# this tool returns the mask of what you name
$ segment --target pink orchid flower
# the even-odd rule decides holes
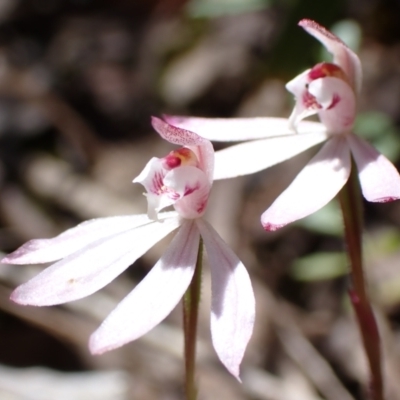
[[[52,239],[31,240],[0,261],[9,264],[29,264],[50,262],[60,260],[26,283],[16,288],[11,296],[12,300],[22,305],[45,306],[60,304],[88,296],[108,284],[156,243],[173,231],[179,228],[167,250],[145,278],[119,304],[92,335],[89,342],[91,353],[98,354],[114,349],[142,336],[162,321],[178,303],[187,289],[193,277],[201,236],[206,250],[211,271],[212,287],[211,329],[213,345],[222,363],[235,377],[239,378],[239,367],[246,347],[252,333],[255,314],[255,301],[249,276],[243,264],[216,232],[203,218],[213,180],[214,151],[211,142],[193,133],[172,126],[157,118],[153,118],[152,125],[162,137],[168,141],[183,147],[162,158],[152,158],[141,173],[134,181],[143,184],[147,192],[148,206],[148,215],[119,216],[86,221]],[[162,209],[172,204],[176,211],[157,213]]]
[[[357,55],[337,37],[314,21],[304,19],[298,24],[322,43],[333,56],[333,63],[321,63],[304,72],[288,83],[286,87],[295,96],[296,104],[289,120],[281,118],[223,119],[192,118],[168,116],[166,120],[176,126],[196,132],[210,140],[221,141],[233,141],[252,140],[247,142],[232,146],[216,153],[216,165],[214,179],[223,179],[253,173],[288,159],[322,142],[326,142],[289,186],[262,215],[261,220],[265,230],[273,231],[316,211],[329,202],[340,190],[348,180],[352,166],[352,157],[357,168],[363,196],[370,202],[385,202],[400,199],[400,176],[393,164],[368,143],[354,134],[352,130],[356,114],[357,102],[361,87],[362,73],[360,61]],[[320,123],[302,120],[307,117],[316,114],[320,117]]]

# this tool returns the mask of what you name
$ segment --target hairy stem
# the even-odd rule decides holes
[[[384,400],[384,393],[381,363],[381,350],[379,333],[375,317],[369,300],[364,277],[362,251],[362,231],[363,227],[361,191],[356,168],[353,161],[351,174],[348,181],[339,194],[339,199],[343,216],[347,249],[351,270],[351,286],[349,290],[349,294],[356,316],[370,368],[370,379],[368,391],[369,398],[372,400]]]
[[[197,400],[197,388],[195,380],[195,367],[196,349],[197,329],[198,313],[200,300],[202,268],[203,250],[203,242],[200,238],[199,248],[195,270],[191,283],[184,296],[183,301],[183,316],[184,338],[185,373],[185,391],[187,400]]]

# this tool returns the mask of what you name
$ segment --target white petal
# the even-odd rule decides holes
[[[356,112],[356,98],[353,90],[344,80],[334,77],[324,77],[315,80],[310,83],[308,89],[310,94],[314,96],[323,109],[318,112],[321,122],[325,125],[328,131],[332,133],[341,133],[350,131],[354,123]]]
[[[199,146],[190,146],[191,150],[195,152],[200,164],[200,168],[203,170],[207,177],[210,185],[212,185],[213,181],[214,169],[214,162],[215,155],[214,148],[211,142],[207,140],[205,143]]]
[[[320,132],[297,134],[242,143],[222,150],[215,153],[215,163],[214,180],[230,178],[257,172],[279,163],[288,159],[326,140],[328,136],[323,125],[319,124]],[[303,126],[302,122],[299,127]]]
[[[15,289],[11,296],[12,301],[25,305],[32,305],[39,306],[60,304],[88,296],[106,285],[125,270],[129,265],[135,261],[156,243],[178,227],[181,223],[179,218],[174,217],[161,222],[155,222],[104,238],[88,245],[82,249],[47,268],[34,278]]]
[[[297,220],[315,212],[329,202],[339,191],[347,181],[350,173],[351,167],[350,150],[345,138],[337,136],[330,139],[299,174],[291,184],[262,215],[261,221],[265,229],[271,231],[278,229],[289,223]]]
[[[235,254],[208,223],[199,219],[197,222],[206,250],[211,270],[212,286],[212,299],[211,330],[213,345],[221,361],[232,375],[239,379],[239,367],[249,340],[252,334],[255,317],[255,301],[251,283],[247,270]]]
[[[158,219],[158,212],[164,208],[172,205],[174,201],[165,190],[164,185],[164,178],[168,171],[163,164],[163,160],[153,157],[146,165],[142,172],[133,180],[133,183],[139,183],[143,185],[146,191],[145,195],[147,199],[148,209],[148,217],[153,220]]]
[[[309,74],[311,70],[312,69],[308,69],[294,78],[285,85],[286,89],[293,94],[296,98],[296,99],[302,95],[306,89],[308,84],[309,84],[311,79],[310,80]]]
[[[385,202],[400,199],[400,177],[398,171],[391,162],[367,142],[355,135],[348,135],[348,141],[359,172],[359,178],[363,194],[366,200],[373,202]]]
[[[133,179],[133,183],[138,183],[142,184],[145,188],[147,192],[157,193],[161,190],[162,186],[162,182],[165,175],[168,171],[163,165],[163,161],[160,158],[152,157],[141,172],[137,177]]]
[[[343,69],[358,94],[361,89],[362,74],[361,63],[357,55],[350,49],[347,46],[344,42],[323,27],[311,20],[304,19],[298,24],[302,27],[310,34],[320,41],[334,57],[334,63],[338,65]]]
[[[289,118],[289,123],[292,128],[297,131],[297,126],[300,121],[310,116],[314,115],[318,113],[318,104],[310,104],[310,96],[308,92],[308,87],[311,80],[308,73],[312,70],[308,69],[290,81],[286,85],[286,89],[293,94],[294,94],[296,103],[294,108]]]
[[[204,213],[208,200],[210,189],[210,185],[204,172],[198,168],[190,166],[184,166],[173,169],[165,176],[164,181],[165,186],[174,194],[177,196],[174,205],[175,208],[182,217],[190,219],[199,217]]]
[[[122,216],[102,218],[86,221],[70,229],[51,239],[36,239],[29,241],[15,251],[4,258],[1,262],[11,264],[32,264],[50,262],[63,258],[83,248],[89,244],[99,240],[134,228],[152,222],[145,214],[141,215]]]
[[[206,138],[213,141],[220,141],[225,142],[251,140],[286,135],[293,133],[293,129],[290,128],[287,119],[283,118],[262,117],[256,118],[231,118],[227,119],[217,118],[203,118],[176,116],[165,116],[167,121],[176,126],[193,131]],[[318,123],[314,122],[308,122],[304,127],[314,132]]]
[[[195,268],[199,244],[199,232],[193,221],[186,221],[181,227],[162,257],[147,275],[136,287],[116,308],[106,319],[98,329],[91,336],[89,346],[92,353],[99,354],[121,346],[142,336],[162,321],[180,301],[191,281]]]

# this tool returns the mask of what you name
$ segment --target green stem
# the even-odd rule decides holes
[[[202,239],[200,239],[199,248],[195,270],[191,283],[184,296],[183,301],[183,316],[184,338],[185,373],[185,384],[186,400],[197,400],[197,389],[195,381],[195,367],[196,349],[197,329],[198,313],[200,300],[202,267],[203,251],[203,244]]]
[[[366,288],[363,268],[362,247],[362,231],[363,227],[362,208],[362,200],[359,181],[356,168],[353,161],[351,173],[348,181],[339,194],[339,199],[343,216],[347,248],[351,269],[351,282],[352,286],[349,290],[350,297],[357,319],[370,368],[370,380],[368,393],[370,400],[384,400],[384,391],[381,364],[381,355],[380,338],[378,328],[368,296]]]

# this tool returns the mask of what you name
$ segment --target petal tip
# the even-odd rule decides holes
[[[20,292],[19,287],[17,287],[11,294],[10,296],[10,300],[20,305],[33,305],[29,303],[26,298],[23,294],[21,296],[21,290]]]
[[[107,352],[118,348],[126,344],[128,341],[121,342],[111,341],[113,340],[112,336],[112,332],[106,332],[103,330],[104,325],[102,325],[90,336],[88,345],[90,353],[94,355],[101,355]]]
[[[109,350],[107,346],[104,346],[101,342],[101,340],[98,335],[95,331],[91,336],[88,344],[89,350],[92,355],[100,355],[104,353]]]
[[[158,126],[159,124],[164,122],[163,120],[155,116],[151,116],[151,122],[152,126],[156,129],[155,125]]]
[[[228,371],[234,378],[238,380],[239,383],[242,383],[242,381],[240,377],[240,363],[234,365],[230,365],[227,363],[222,362]]]
[[[287,224],[275,224],[268,222],[262,222],[262,225],[265,231],[267,231],[271,232],[276,231],[280,229],[286,225]]]
[[[398,200],[400,199],[400,197],[388,196],[389,197],[384,197],[372,200],[374,201],[372,202],[382,203],[386,203]]]
[[[303,27],[316,24],[316,22],[310,19],[306,18],[305,18],[301,20],[300,20],[298,24],[298,26]]]
[[[242,383],[242,381],[240,377],[240,372],[238,367],[237,370],[233,372],[234,371],[229,371],[237,380],[240,383]]]
[[[12,263],[12,259],[8,256],[10,255],[8,255],[6,256],[1,259],[0,260],[0,264],[10,264]]]
[[[0,263],[5,264],[27,264],[27,262],[24,262],[23,258],[28,252],[30,250],[27,245],[29,242],[28,243],[23,246],[22,246],[13,252],[0,259]]]

